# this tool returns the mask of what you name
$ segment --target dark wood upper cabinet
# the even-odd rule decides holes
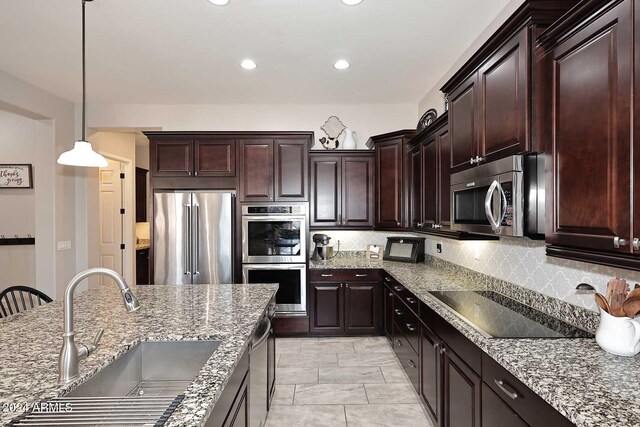
[[[308,177],[308,153],[309,141],[306,139],[295,140],[291,138],[286,140],[276,140],[274,143],[275,165],[275,200],[302,201],[307,200]]]
[[[374,218],[373,210],[374,198],[373,152],[365,151],[350,150],[342,152],[310,152],[311,186],[310,197],[311,201],[310,206],[311,213],[310,226],[317,228],[373,228]]]
[[[632,146],[631,135],[636,133],[631,120],[633,56],[633,1],[586,2],[585,7],[568,17],[566,25],[552,28],[541,37],[552,67],[551,80],[549,85],[547,165],[547,209],[546,239],[552,246],[546,252],[551,255],[640,269],[640,258],[633,256],[633,238],[640,235],[632,233],[632,218],[640,209],[632,210],[632,193],[640,181],[631,178],[633,167],[630,161]],[[585,14],[592,2],[594,11]]]
[[[151,172],[152,176],[163,177],[187,177],[193,175],[193,142],[191,138],[179,137],[167,137],[163,138],[153,138],[150,142],[150,158]]]
[[[465,169],[471,166],[470,160],[478,155],[478,99],[480,90],[478,87],[478,74],[474,74],[465,81],[449,94],[449,125],[451,137],[453,142],[451,152],[450,167],[453,172]]]
[[[522,5],[462,67],[443,87],[442,91],[449,96],[449,135],[451,144],[450,167],[453,173],[511,155],[533,151],[538,152],[544,149],[544,137],[539,131],[545,121],[537,109],[543,94],[548,62],[541,60],[535,42],[537,35],[577,4],[578,0],[560,0],[552,2],[545,0],[526,0]]]
[[[443,347],[444,393],[443,400],[444,414],[444,427],[481,427],[481,378],[456,354],[447,347]]]
[[[420,189],[422,194],[423,210],[423,215],[419,229],[429,229],[436,224],[438,224],[439,211],[438,192],[439,188],[438,183],[438,160],[438,144],[435,134],[420,145],[422,153],[422,170],[423,174]],[[446,159],[445,167],[448,171],[448,159]]]
[[[405,130],[372,137],[375,146],[376,200],[375,227],[382,229],[401,229],[406,227],[408,223],[406,187],[404,183],[406,179],[405,172],[405,148],[408,141],[416,135],[414,130]]]
[[[449,131],[446,125],[436,131],[436,141],[438,149],[438,161],[437,165],[438,173],[438,209],[439,213],[438,218],[438,223],[443,230],[450,230],[451,224],[451,199],[450,176],[450,170],[447,165],[447,161],[450,159],[451,147],[451,141],[449,135]]]
[[[239,188],[240,201],[273,201],[274,189],[274,185],[273,140],[259,139],[247,140],[240,141],[239,147],[240,151],[240,190]]]
[[[407,192],[408,216],[408,226],[411,228],[418,228],[422,226],[423,216],[422,193],[420,184],[422,179],[422,151],[420,146],[413,146],[408,148],[406,166],[407,164],[407,180],[406,184],[409,188]]]
[[[640,255],[640,190],[640,167],[634,167],[633,172],[632,181],[634,185],[633,200],[633,221],[634,227],[632,237],[632,248],[636,255]],[[633,136],[633,165],[640,165],[640,134],[636,130],[640,129],[640,97],[634,97],[633,112],[634,121],[633,126],[634,131]],[[634,34],[634,50],[635,58],[640,58],[640,34]],[[636,65],[634,68],[634,74],[633,76],[635,88],[640,88],[640,67]],[[634,10],[634,29],[640,29],[640,8],[636,7]]]
[[[194,142],[194,176],[225,177],[232,177],[236,175],[236,147],[235,140],[231,139],[226,139],[220,140],[216,138],[197,138]]]

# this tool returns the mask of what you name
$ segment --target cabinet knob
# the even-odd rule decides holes
[[[396,222],[396,224],[398,227],[402,224],[400,222]]]
[[[640,239],[638,238],[634,238],[633,241],[633,249],[636,251],[640,250]]]
[[[447,352],[447,351],[446,347],[442,346],[441,345],[439,350],[440,354],[443,354]]]
[[[615,238],[614,236],[613,243],[615,248],[619,248],[622,246],[626,246],[627,244],[628,243],[626,239],[616,236]]]
[[[485,161],[487,159],[484,157],[476,156],[475,161],[476,164],[478,164]]]
[[[423,223],[417,223],[417,228],[421,228],[425,225]]]
[[[402,342],[398,339],[396,339],[395,342],[397,346],[402,346]]]
[[[198,174],[197,170],[195,173],[194,171],[194,175],[197,176]]]
[[[397,315],[403,315],[403,312],[401,310],[397,309],[394,310]]]
[[[438,350],[441,344],[439,342],[435,342],[437,343],[434,343],[433,348],[436,350]]]
[[[475,159],[474,158],[470,158],[470,164],[475,164]]]
[[[406,323],[406,326],[408,330],[412,332],[416,330],[416,327],[413,325],[409,323]]]
[[[412,359],[408,360],[409,365],[413,368],[416,368],[417,367],[416,363],[412,360],[410,360]]]

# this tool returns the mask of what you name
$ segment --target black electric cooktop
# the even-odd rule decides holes
[[[592,338],[593,335],[556,318],[493,291],[431,291],[430,293],[442,303],[451,309],[464,321],[468,323],[485,336],[496,338]]]

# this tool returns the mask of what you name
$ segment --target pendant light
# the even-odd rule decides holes
[[[82,0],[82,130],[81,128],[82,136],[81,140],[76,141],[73,149],[65,152],[60,155],[57,161],[58,164],[73,166],[90,167],[104,167],[108,166],[107,160],[101,155],[93,150],[91,144],[86,139],[86,77],[85,54],[85,3],[93,0]]]

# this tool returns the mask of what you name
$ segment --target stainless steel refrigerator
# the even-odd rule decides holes
[[[227,192],[186,191],[156,191],[154,195],[153,251],[154,263],[154,284],[210,284],[233,283],[233,262],[234,256],[233,243],[235,194]]]

